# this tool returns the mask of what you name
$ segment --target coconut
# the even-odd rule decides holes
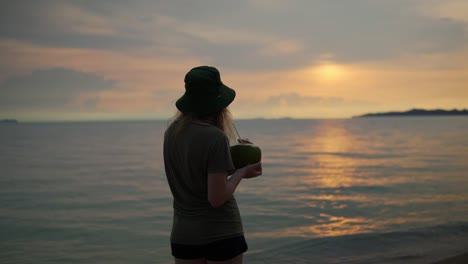
[[[257,163],[261,161],[261,151],[259,147],[253,144],[249,143],[243,143],[239,144],[233,145],[230,148],[231,157],[235,167],[237,169],[244,167],[247,165]]]

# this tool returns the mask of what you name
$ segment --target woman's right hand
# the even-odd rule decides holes
[[[259,163],[251,164],[244,167],[240,169],[244,179],[248,179],[257,177],[261,175],[262,175],[262,165],[260,161]]]

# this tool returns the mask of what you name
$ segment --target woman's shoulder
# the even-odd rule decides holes
[[[169,126],[166,130],[165,134],[178,134],[182,132],[182,134],[191,135],[207,136],[211,138],[226,137],[224,131],[215,126],[211,124],[205,123],[189,122],[191,123],[186,124],[182,127],[179,126],[182,125],[175,121],[169,125]]]
[[[193,123],[190,127],[192,128],[191,129],[197,133],[198,133],[209,136],[210,137],[224,137],[226,136],[224,132],[224,131],[213,125],[209,124],[201,124]]]

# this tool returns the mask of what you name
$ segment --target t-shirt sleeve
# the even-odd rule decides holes
[[[208,157],[208,173],[227,172],[235,170],[232,160],[230,152],[230,146],[228,138],[224,135],[217,137],[210,149]]]

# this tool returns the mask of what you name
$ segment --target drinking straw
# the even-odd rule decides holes
[[[238,142],[241,138],[237,129],[234,123],[232,123],[233,126],[237,135],[238,138]]]

